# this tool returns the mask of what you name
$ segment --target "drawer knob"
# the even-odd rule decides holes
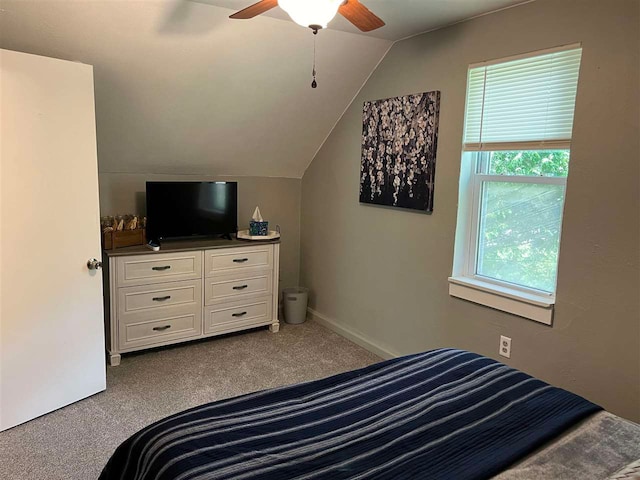
[[[233,289],[236,290],[243,290],[249,287],[247,286],[249,285],[243,285],[239,286],[234,286]]]
[[[155,297],[154,296],[153,301],[162,302],[170,299],[172,297],[170,296],[166,296],[162,297]]]
[[[237,259],[233,259],[233,262],[236,263],[244,263],[248,261],[250,259],[246,258],[241,258]]]
[[[247,314],[247,313],[245,310],[244,312],[236,313],[232,314],[233,317],[241,317]]]
[[[167,326],[155,327],[152,329],[155,331],[163,331],[168,329],[172,327],[169,325],[165,325]]]
[[[168,270],[172,267],[170,266],[155,266],[157,267],[152,267],[152,270],[157,271],[163,271]]]

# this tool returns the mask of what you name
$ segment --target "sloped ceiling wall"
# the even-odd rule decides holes
[[[188,1],[3,1],[0,10],[0,47],[13,50],[94,64],[99,167],[100,173],[126,173],[244,175],[301,178],[318,149],[354,96],[391,45],[392,41],[333,30],[321,31],[317,38],[318,89],[310,89],[314,38],[311,32],[290,22],[263,16],[249,21],[228,20],[229,9]]]
[[[530,2],[535,0],[361,0],[363,4],[387,23],[384,27],[365,33],[361,32],[344,17],[337,15],[330,23],[328,29],[337,30],[396,41],[480,15],[521,4]],[[190,0],[198,2],[227,8],[236,11],[241,10],[257,0]],[[266,16],[288,20],[288,15],[280,8],[273,8],[262,15]]]

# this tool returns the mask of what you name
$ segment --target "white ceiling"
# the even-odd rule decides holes
[[[318,89],[310,89],[313,47],[313,34],[291,22],[264,15],[247,21],[228,20],[229,14],[250,4],[253,0],[142,0],[0,0],[0,48],[94,64],[99,167],[101,172],[248,175],[300,178],[337,121],[395,39],[468,17],[515,1],[511,0],[368,0],[364,3],[388,23],[375,34],[385,38],[359,34],[347,23],[336,22],[318,35]]]
[[[387,23],[384,27],[364,35],[396,41],[414,35],[479,15],[514,5],[524,3],[528,0],[361,0],[361,3]],[[191,0],[198,2],[227,8],[236,12],[258,1],[256,0]],[[363,34],[347,20],[339,15],[329,24],[329,29],[355,33]],[[264,14],[271,17],[290,21],[288,16],[281,8],[276,8]]]

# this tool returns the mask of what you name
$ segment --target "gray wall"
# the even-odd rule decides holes
[[[144,214],[146,209],[145,200],[145,181],[238,181],[238,211],[239,229],[248,228],[248,224],[255,207],[259,206],[264,218],[270,222],[270,229],[278,223],[282,228],[280,287],[297,286],[299,277],[300,225],[300,208],[301,180],[297,179],[258,177],[241,177],[189,175],[126,174],[116,173],[100,173],[99,178],[101,215],[110,215],[130,213]]]
[[[346,113],[305,174],[302,185],[301,283],[312,289],[311,306],[322,315],[384,349],[401,354],[445,346],[468,349],[496,358],[500,333],[514,338],[511,365],[584,396],[617,414],[640,421],[639,195],[640,188],[639,101],[639,2],[635,0],[540,0],[400,42],[395,45]],[[448,296],[447,278],[451,273],[456,219],[467,66],[475,62],[576,42],[583,42],[583,57],[577,104],[562,240],[554,326],[550,327]],[[426,215],[358,204],[362,102],[429,90],[442,91],[434,214]]]

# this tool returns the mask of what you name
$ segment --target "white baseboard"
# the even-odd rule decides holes
[[[355,330],[340,324],[338,322],[323,315],[309,307],[307,310],[310,318],[318,323],[353,342],[371,352],[385,359],[389,359],[399,357],[401,355],[387,348],[382,346],[361,333]]]

